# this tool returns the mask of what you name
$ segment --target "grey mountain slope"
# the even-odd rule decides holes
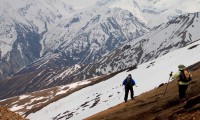
[[[60,30],[57,30],[55,34],[51,35],[51,34],[44,40],[45,44],[45,50],[43,50],[43,56],[37,60],[37,61],[30,65],[25,68],[18,73],[24,73],[44,67],[49,66],[61,66],[59,67],[67,66],[71,66],[75,64],[87,64],[94,61],[101,56],[106,53],[142,35],[148,31],[148,27],[143,24],[129,12],[121,9],[108,10],[109,9],[105,11],[105,14],[98,15],[90,19],[89,22],[84,25],[77,30],[77,32],[72,32],[62,34],[63,31],[66,32],[68,31],[65,29],[74,30],[70,28],[64,28]],[[74,24],[80,25],[81,19],[87,15],[77,15],[76,20],[74,20],[75,18],[71,18],[70,22],[67,22],[67,27],[75,27]],[[111,16],[116,16],[117,14],[120,18],[110,17]],[[64,26],[66,26],[66,23],[60,23]],[[50,42],[45,40],[50,40]]]
[[[8,94],[4,92],[5,87],[1,91],[0,94],[5,96],[0,99],[4,98],[9,97],[27,92],[35,91],[46,88],[54,86],[61,85],[77,81],[112,72],[124,69],[128,67],[143,63],[147,61],[152,60],[169,52],[182,47],[200,39],[199,35],[196,31],[200,30],[199,21],[200,23],[199,13],[195,13],[193,14],[189,14],[183,15],[165,24],[163,24],[149,33],[116,49],[111,52],[106,54],[99,59],[92,63],[87,65],[76,67],[75,66],[70,69],[64,66],[56,67],[57,66],[52,67],[48,66],[35,69],[34,64],[27,67],[24,71],[28,71],[31,67],[31,72],[24,74],[23,75],[23,70],[6,82],[2,82],[0,85],[0,89],[4,87],[1,86],[9,86],[5,89],[10,89]],[[14,87],[8,85],[12,83],[15,79],[15,83]],[[53,58],[57,58],[58,61],[60,57],[50,57]],[[39,60],[37,64],[41,65]],[[69,73],[65,72],[67,71],[72,71]]]
[[[37,33],[38,32],[33,29],[34,26],[27,26],[14,20],[13,21],[10,25],[15,27],[15,31],[17,35],[17,36],[16,40],[12,43],[12,50],[8,52],[5,56],[1,58],[0,64],[1,72],[2,70],[0,77],[3,78],[7,76],[10,76],[17,72],[20,69],[26,65],[40,57],[40,53],[41,47],[39,40],[41,39],[41,35]],[[11,39],[13,36],[11,33],[10,35]],[[8,44],[6,43],[0,43],[3,44]],[[13,31],[8,31],[11,32]],[[31,27],[33,28],[30,28]]]
[[[46,48],[44,51],[44,57],[48,53],[52,54],[62,52],[66,53],[66,59],[72,59],[73,62],[87,64],[95,60],[102,55],[114,49],[115,48],[120,46],[127,42],[132,40],[148,32],[149,28],[142,23],[134,16],[130,12],[120,9],[106,9],[98,15],[98,9],[93,9],[88,11],[95,11],[91,12],[85,11],[87,12],[77,14],[76,17],[71,18],[68,22],[61,23],[61,26],[65,26],[52,35],[49,35],[47,39],[44,40]],[[85,22],[81,20],[86,16],[89,14],[94,14],[96,15],[88,18],[88,22],[84,23]],[[72,65],[69,61],[69,66]],[[48,42],[50,38],[51,42]],[[48,52],[52,50],[54,52]],[[76,31],[72,30],[75,29]],[[79,26],[79,28],[76,27]],[[114,16],[119,16],[117,17]]]
[[[23,34],[23,40],[28,39],[32,41],[37,41],[36,43],[38,47],[37,49],[33,49],[28,47],[25,49],[18,47],[14,49],[13,45],[9,45],[12,51],[21,51],[28,54],[33,57],[30,59],[25,58],[20,54],[12,54],[11,55],[9,51],[5,51],[7,55],[3,54],[2,58],[4,61],[0,63],[2,73],[1,76],[2,79],[8,76],[11,76],[19,70],[35,61],[35,63],[41,62],[39,66],[42,67],[42,65],[65,66],[69,67],[75,64],[80,63],[87,64],[95,60],[99,57],[115,48],[120,46],[148,32],[149,28],[147,27],[130,12],[119,8],[108,9],[110,8],[101,9],[103,8],[91,8],[87,9],[82,12],[76,12],[68,6],[64,5],[64,10],[65,8],[67,12],[71,12],[69,16],[67,17],[60,11],[55,8],[52,3],[47,3],[43,2],[33,1],[23,7],[19,8],[15,14],[17,14],[11,18],[15,20],[16,24],[6,23],[4,25],[12,24],[14,28],[14,31],[16,31],[17,39],[13,40],[16,44],[20,44],[18,40]],[[17,29],[17,24],[21,24],[28,30],[19,29],[20,33]],[[31,39],[29,38],[30,34],[23,31],[35,31],[32,34]],[[59,56],[61,61],[57,60],[57,58],[53,59],[52,60],[51,56]],[[23,24],[17,21],[20,18],[24,20]],[[12,62],[12,67],[5,67],[10,62]],[[31,10],[35,10],[32,14],[34,15],[29,18]],[[23,46],[32,46],[25,43],[24,41]],[[15,56],[19,60],[14,61]],[[17,62],[22,62],[22,64],[18,65]],[[37,54],[37,56],[33,56],[32,54]],[[18,16],[18,19],[17,19],[13,17]],[[41,6],[45,6],[42,10]],[[50,59],[51,61],[45,62]],[[2,41],[1,45],[4,45]],[[26,71],[30,73],[30,70]]]
[[[94,61],[104,54],[144,34],[150,30],[146,25],[153,27],[164,20],[167,20],[175,17],[175,16],[193,11],[198,11],[199,1],[190,1],[192,2],[185,1],[180,4],[179,9],[175,5],[181,1],[172,2],[168,2],[157,0],[143,0],[145,1],[129,0],[125,1],[121,0],[103,0],[99,1],[93,6],[78,10],[75,9],[63,0],[31,0],[27,1],[21,0],[0,0],[0,27],[2,28],[0,31],[0,40],[1,52],[0,57],[3,62],[0,62],[0,79],[11,76],[19,70],[35,61],[43,60],[51,54],[55,56],[62,54],[63,61],[58,63],[55,61],[46,64],[50,64],[62,66],[71,66],[78,63],[82,63],[87,64]],[[22,48],[20,46],[14,48],[13,43],[18,44],[17,39],[21,39],[19,36],[23,35],[23,40],[29,40],[30,32],[24,32],[27,31],[33,31],[31,38],[40,43],[34,52],[33,46],[23,43],[26,49]],[[16,24],[24,26],[20,33]],[[16,53],[16,51],[21,51],[21,53]],[[26,53],[30,53],[25,55],[26,57],[22,55]],[[15,54],[9,54],[14,51]],[[13,19],[16,23],[11,22]],[[27,58],[27,56],[31,56],[31,58]],[[191,5],[195,8],[190,8]]]
[[[40,57],[40,53],[42,49],[41,39],[45,36],[44,35],[48,30],[49,26],[53,25],[62,18],[63,14],[67,14],[68,12],[67,11],[73,13],[73,9],[66,5],[62,3],[59,3],[65,8],[59,8],[59,10],[56,9],[54,5],[60,4],[58,3],[56,4],[48,2],[43,2],[35,0],[32,1],[28,1],[24,3],[19,7],[18,2],[17,5],[13,5],[16,1],[13,2],[13,4],[9,1],[1,1],[4,5],[0,7],[1,12],[0,13],[1,18],[0,19],[0,25],[2,29],[0,32],[0,44],[1,48],[0,71],[0,79],[11,76],[27,65],[31,63]],[[66,11],[62,14],[61,15],[61,11]]]
[[[183,15],[167,23],[162,25],[153,31],[127,44],[112,52],[111,52],[100,59],[98,60],[98,64],[96,65],[97,71],[96,69],[97,72],[104,71],[103,73],[105,73],[118,70],[119,68],[124,69],[122,68],[126,68],[135,64],[140,64],[156,58],[176,49],[183,47],[195,41],[200,40],[200,36],[197,32],[200,27],[200,23],[199,25],[200,20],[199,15],[200,13],[195,13],[193,14],[189,14]]]

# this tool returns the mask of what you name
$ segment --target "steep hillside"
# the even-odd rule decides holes
[[[89,83],[86,85],[80,86],[71,94],[69,85],[62,87],[54,87],[69,84],[75,82],[79,85],[86,79],[114,72],[118,72],[129,67],[133,67],[137,64],[140,64],[140,68],[130,72],[135,74],[139,86],[145,84],[145,89],[136,88],[137,94],[147,91],[157,86],[161,82],[166,82],[166,75],[171,69],[175,70],[175,64],[179,64],[177,61],[181,60],[186,65],[190,65],[198,61],[200,57],[197,53],[199,52],[200,36],[198,32],[200,28],[200,13],[192,13],[188,14],[188,12],[195,12],[199,11],[198,6],[200,3],[197,1],[188,2],[180,0],[172,2],[157,0],[146,0],[141,2],[134,0],[100,0],[94,6],[86,7],[82,9],[75,9],[63,0],[46,0],[42,1],[38,0],[17,0],[13,2],[12,0],[2,0],[0,6],[0,29],[0,99],[3,99],[28,93],[53,87],[49,92],[47,89],[48,94],[40,93],[27,96],[16,97],[3,101],[2,104],[8,106],[14,110],[18,110],[22,112],[31,111],[30,118],[39,117],[49,106],[54,108],[63,107],[67,107],[56,104],[58,99],[67,100],[62,104],[71,102],[71,96],[77,99],[81,94],[84,99],[72,102],[78,106],[72,106],[55,111],[51,114],[47,116],[41,116],[58,119],[61,118],[77,119],[83,118],[119,103],[124,98],[115,99],[121,95],[121,81],[115,81],[113,80],[124,79],[128,71],[123,72],[98,84]],[[164,58],[169,60],[168,64],[173,66],[163,71],[160,63],[166,64],[161,56],[171,52],[170,56]],[[183,50],[187,53],[187,59],[182,60],[185,56],[180,51],[176,53],[175,50],[178,50],[186,46],[188,47]],[[165,75],[161,76],[153,75],[157,72],[162,70]],[[80,88],[84,88],[88,92],[87,97],[81,92]],[[163,18],[166,20],[172,20],[157,27],[158,23],[163,23]],[[151,77],[142,75],[142,71],[151,75]],[[37,108],[35,114],[31,113],[33,108]],[[145,80],[151,80],[151,84],[146,84]],[[94,87],[98,87],[99,92],[94,91]],[[107,84],[115,85],[115,87],[106,86]],[[176,8],[180,2],[180,9]],[[103,91],[102,86],[108,90]],[[154,20],[159,17],[162,17],[162,19]],[[174,61],[170,60],[171,56],[173,57]],[[60,90],[63,93],[57,95]],[[111,98],[116,100],[113,103]],[[56,100],[55,104],[51,102]],[[51,101],[52,97],[56,98]],[[159,77],[159,81],[156,77]],[[92,85],[89,87],[85,86]],[[174,16],[181,15],[177,17]]]
[[[0,7],[0,26],[2,29],[0,32],[0,44],[1,48],[0,61],[0,78],[9,77],[21,69],[35,61],[39,61],[41,65],[35,67],[34,69],[48,66],[52,67],[56,66],[59,67],[66,66],[68,67],[78,63],[89,63],[105,53],[110,51],[119,46],[140,36],[149,31],[149,28],[140,20],[129,11],[119,8],[111,8],[94,6],[82,9],[75,10],[67,1],[61,0],[55,0],[51,1],[47,0],[42,1],[36,0],[29,1],[17,0],[14,3],[10,0],[2,0]],[[59,55],[60,59],[54,57]]]
[[[0,107],[0,120],[28,120],[22,117],[18,114],[9,110],[8,109],[4,107]]]
[[[184,102],[180,103],[178,96],[178,89],[177,80],[171,81],[167,84],[161,84],[159,87],[152,90],[148,92],[142,94],[136,97],[135,98],[134,100],[130,100],[126,103],[122,103],[114,107],[112,107],[104,111],[85,119],[86,120],[111,120],[115,119],[120,120],[127,120],[131,119],[138,120],[142,119],[149,120],[196,120],[200,119],[200,66],[200,62],[193,65],[188,67],[188,68],[191,72],[193,76],[193,79],[187,90],[187,102]],[[165,95],[164,94],[166,88],[167,86],[167,91]]]
[[[168,82],[169,76],[170,71],[177,71],[177,65],[181,63],[187,66],[195,63],[200,61],[200,54],[196,54],[200,49],[200,41],[197,41],[183,48],[176,50],[154,60],[140,65],[138,65],[136,69],[131,69],[119,72],[120,73],[110,74],[99,78],[95,78],[91,81],[87,80],[80,81],[75,83],[63,86],[59,86],[54,88],[23,95],[7,99],[0,101],[0,105],[8,107],[10,110],[19,112],[21,114],[28,115],[27,117],[32,120],[49,119],[74,119],[82,119],[109,108],[114,106],[123,102],[123,87],[121,84],[124,79],[128,74],[132,74],[135,80],[138,87],[134,87],[135,95],[136,96],[153,89],[158,87],[162,83]],[[189,70],[195,70],[194,66]],[[196,65],[196,69],[200,66]]]
[[[69,16],[75,11],[71,7],[60,1],[43,1],[33,0],[31,1],[17,0],[13,2],[12,0],[1,0],[0,3],[0,29],[1,27],[0,34],[0,72],[0,80],[6,77],[10,77],[11,76],[22,68],[36,60],[41,57],[40,53],[43,49],[43,45],[41,44],[41,40],[44,36],[46,32],[47,32],[55,26],[67,16]]]
[[[2,93],[6,96],[20,95],[26,92],[31,92],[59,85],[69,84],[69,83],[95,77],[95,76],[117,71],[133,66],[136,64],[140,64],[148,61],[153,60],[170,52],[188,45],[196,41],[200,41],[200,34],[197,33],[200,28],[199,24],[200,20],[199,13],[193,13],[180,16],[175,19],[174,20],[160,26],[156,29],[147,34],[116,49],[106,54],[92,63],[85,65],[75,65],[71,67],[67,67],[62,65],[62,61],[69,60],[62,56],[66,56],[64,53],[60,54],[52,54],[45,58],[46,59],[41,59],[28,66],[23,69],[17,74],[11,78],[1,83],[0,86],[6,89],[2,89]],[[3,91],[5,91],[9,88],[8,84],[14,83],[13,80],[16,82],[6,95]],[[59,64],[62,66],[57,66]],[[33,82],[35,84],[30,84]]]
[[[0,101],[0,106],[3,106],[8,108],[22,115],[26,116],[35,111],[37,111],[41,109],[47,105],[71,94],[86,87],[96,84],[105,80],[112,77],[120,72],[121,71],[106,75],[105,75],[93,78],[86,80],[73,83],[68,85],[58,86],[43,90],[25,94],[7,99],[5,99]],[[130,68],[128,69],[132,69],[134,68]]]
[[[195,13],[193,14],[188,14],[182,15],[170,21],[165,24],[160,25],[159,27],[147,34],[146,34],[139,38],[111,52],[104,56],[100,59],[99,60],[97,65],[98,67],[97,71],[105,73],[122,68],[126,68],[128,66],[135,64],[140,64],[157,58],[177,49],[181,48],[190,44],[196,41],[200,40],[200,36],[197,32],[200,27],[199,21],[200,23],[200,13]]]
[[[184,14],[199,11],[199,1],[182,2],[179,0],[172,2],[156,0],[147,0],[143,1],[133,0],[101,0],[89,7],[85,7],[76,9],[64,0],[45,0],[41,1],[37,0],[28,1],[24,0],[17,0],[14,2],[11,0],[2,0],[0,6],[0,28],[0,45],[1,49],[0,56],[0,81],[2,78],[3,94],[12,83],[12,89],[7,93],[10,96],[18,95],[43,89],[86,79],[96,76],[119,70],[154,59],[162,55],[191,43],[199,39],[197,32],[199,28],[198,20],[198,14]],[[136,39],[150,31],[157,26],[150,34],[136,40]],[[163,25],[157,27],[162,23],[168,20],[174,20]],[[178,15],[184,15],[175,19],[174,19]],[[177,8],[177,3],[179,3],[179,8]],[[112,51],[117,48],[119,49]],[[5,77],[10,77],[5,79]],[[8,95],[3,95],[4,97]]]
[[[148,62],[140,65],[136,69],[128,71],[124,71],[106,80],[94,85],[89,86],[70,95],[57,101],[46,106],[37,112],[29,114],[28,118],[35,120],[40,119],[52,119],[50,118],[59,119],[82,119],[89,116],[120,103],[123,101],[123,92],[124,94],[123,88],[121,85],[122,81],[128,74],[132,74],[138,86],[134,88],[136,97],[142,93],[150,90],[158,86],[162,83],[166,83],[169,78],[169,73],[172,71],[177,71],[177,65],[180,64],[181,59],[181,64],[185,64],[187,66],[200,61],[200,57],[199,54],[196,54],[200,47],[199,45],[200,41],[194,43],[185,47],[169,53],[153,61]],[[51,110],[54,110],[53,114]],[[73,100],[73,105],[72,103]]]

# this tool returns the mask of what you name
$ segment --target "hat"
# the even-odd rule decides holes
[[[181,65],[178,66],[179,70],[183,70],[187,68],[185,66],[181,64]]]
[[[131,76],[131,74],[128,74],[128,76]]]

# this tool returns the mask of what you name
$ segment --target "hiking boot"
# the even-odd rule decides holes
[[[186,98],[182,98],[181,100],[180,98],[180,103],[186,103],[187,99],[186,101]]]

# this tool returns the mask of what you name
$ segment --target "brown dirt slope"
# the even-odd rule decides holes
[[[18,114],[9,110],[8,109],[4,107],[0,107],[0,120],[26,120]]]
[[[86,120],[200,120],[200,62],[193,65],[188,67],[188,68],[191,72],[193,76],[193,79],[187,90],[187,101],[185,102],[180,102],[178,96],[178,89],[177,80],[170,81],[168,85],[166,94],[164,96],[165,87],[166,89],[167,84],[161,84],[159,87],[135,97],[135,99],[134,100],[130,100],[126,103],[122,103],[114,107],[108,109],[85,119]]]

